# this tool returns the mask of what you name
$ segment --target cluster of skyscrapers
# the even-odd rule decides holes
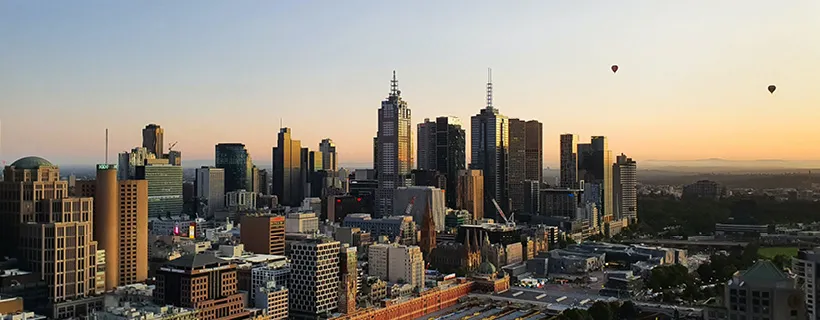
[[[575,202],[569,209],[571,219],[582,218],[590,219],[601,225],[623,218],[633,221],[637,219],[636,190],[636,162],[622,154],[614,160],[605,136],[594,136],[589,143],[581,143],[576,135],[566,134],[560,136],[560,179],[554,184],[546,183],[543,178],[543,125],[535,120],[522,120],[505,116],[493,104],[493,89],[492,78],[488,79],[486,106],[471,118],[470,164],[466,163],[466,132],[458,118],[449,116],[438,117],[433,121],[427,119],[417,125],[417,169],[413,170],[413,140],[411,136],[411,110],[403,98],[394,72],[389,96],[381,104],[378,115],[378,131],[374,141],[374,167],[378,182],[374,212],[376,216],[387,216],[396,212],[395,205],[404,207],[405,203],[394,204],[395,192],[398,188],[417,184],[417,176],[427,171],[434,171],[433,185],[445,190],[447,208],[469,209],[475,216],[476,207],[468,208],[465,204],[469,190],[463,189],[470,184],[465,177],[481,177],[480,195],[482,213],[475,218],[505,219],[497,213],[496,206],[506,214],[517,213],[538,216],[564,216],[547,205],[556,202],[550,194],[559,191],[563,196],[560,202]],[[583,213],[578,217],[578,209],[590,209],[595,213]],[[578,198],[567,198],[577,193]]]

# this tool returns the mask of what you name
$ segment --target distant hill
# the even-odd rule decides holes
[[[775,170],[820,168],[820,160],[805,160],[801,161],[773,159],[747,160],[730,160],[714,158],[709,159],[687,160],[674,161],[676,160],[638,160],[639,169],[641,168],[662,169],[670,171],[686,171],[684,172],[696,171],[703,172],[705,168],[708,171],[740,171],[753,169],[756,170]]]

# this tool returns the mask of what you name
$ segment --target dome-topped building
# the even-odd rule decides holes
[[[50,182],[59,181],[59,168],[44,158],[35,156],[29,156],[18,159],[4,168],[3,177],[3,181],[8,182],[24,182],[31,181]]]
[[[479,266],[476,271],[478,275],[485,275],[489,276],[491,275],[495,275],[497,271],[497,268],[490,262],[485,259]]]
[[[17,169],[37,169],[40,167],[55,167],[51,162],[43,158],[35,156],[27,156],[29,157],[24,157],[17,160],[13,162],[10,166],[14,167]]]

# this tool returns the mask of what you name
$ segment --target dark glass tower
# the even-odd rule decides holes
[[[459,171],[466,169],[466,135],[459,119],[455,117],[438,117],[436,120],[436,169],[441,173],[445,174],[446,178],[446,204],[448,208],[456,208],[457,203],[457,183]]]
[[[252,182],[247,179],[251,176],[248,170],[249,155],[244,144],[238,143],[223,143],[215,145],[215,167],[224,169],[224,182],[225,192],[228,192],[245,189]]]

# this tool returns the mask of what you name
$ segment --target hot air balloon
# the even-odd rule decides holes
[[[770,85],[768,86],[768,90],[772,95],[773,93],[776,89],[776,86],[774,85]]]
[[[612,72],[615,73],[617,72],[619,67],[617,66],[619,65],[612,65],[611,68]]]

